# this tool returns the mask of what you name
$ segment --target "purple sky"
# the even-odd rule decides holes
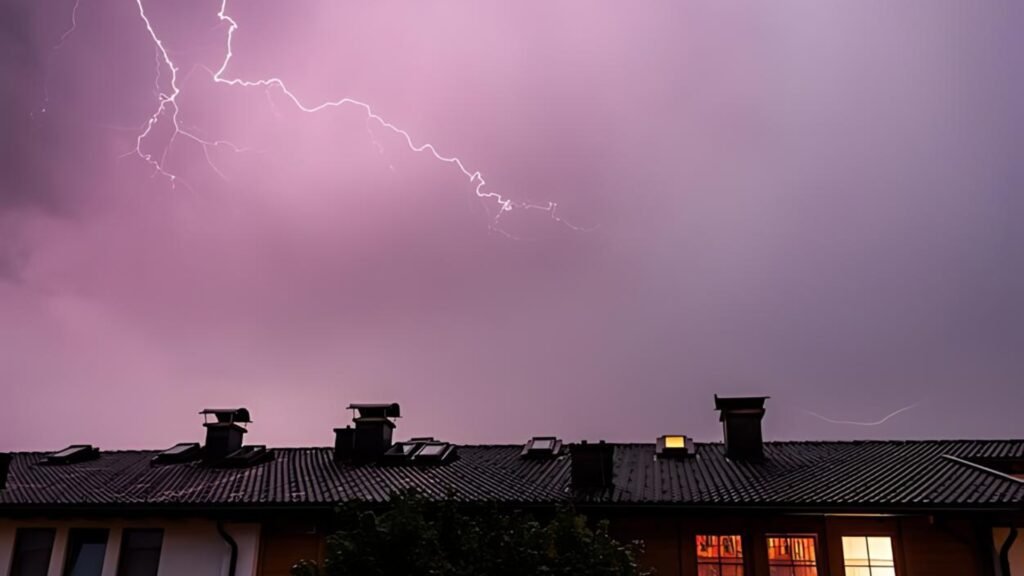
[[[216,0],[144,0],[145,14],[177,70],[178,136],[168,107],[136,150],[137,140],[171,88],[170,73],[134,2],[109,0],[8,0],[0,9],[0,449],[50,449],[81,441],[108,448],[157,447],[201,438],[199,408],[246,405],[256,419],[249,441],[276,445],[329,444],[349,401],[400,401],[406,414],[399,435],[430,435],[461,442],[518,442],[534,434],[649,442],[662,433],[685,433],[700,441],[721,439],[712,394],[771,394],[765,430],[769,438],[983,437],[1024,436],[1024,110],[1022,3],[949,0],[812,2],[544,1],[369,2],[229,0],[226,14],[238,24],[223,80],[280,78],[305,106],[354,97],[412,137],[482,173],[491,191],[518,204],[557,202],[562,224],[542,210],[499,212],[454,165],[411,150],[404,139],[352,104],[304,114],[279,88],[231,86],[214,78],[226,55],[228,26]],[[872,422],[912,405],[877,427],[830,423],[820,418]],[[234,144],[206,147],[190,137]]]

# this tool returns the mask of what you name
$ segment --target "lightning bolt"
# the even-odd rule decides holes
[[[60,36],[56,44],[50,49],[50,53],[47,57],[47,63],[43,85],[43,101],[39,111],[46,114],[49,102],[49,76],[52,65],[52,59],[56,53],[77,28],[77,23],[78,11],[80,7],[80,0],[75,0],[72,8],[69,25]]]
[[[217,70],[207,69],[215,83],[234,87],[276,89],[303,113],[314,114],[331,108],[354,107],[362,110],[366,116],[372,141],[382,153],[384,149],[373,136],[368,123],[374,123],[400,137],[412,152],[430,154],[435,160],[454,166],[472,186],[476,197],[493,203],[497,210],[490,228],[510,237],[508,233],[498,227],[501,216],[515,209],[544,212],[553,220],[576,231],[586,230],[567,221],[558,214],[559,205],[555,202],[534,203],[517,201],[485,188],[487,184],[481,172],[468,169],[460,157],[443,155],[432,143],[417,144],[410,133],[382,117],[367,103],[347,97],[308,105],[294,93],[280,77],[273,77],[250,80],[226,76],[233,56],[233,39],[240,26],[228,13],[227,0],[222,0],[217,15],[220,22],[227,26],[227,38],[224,58]],[[178,75],[180,70],[173,60],[147,14],[143,0],[136,0],[139,15],[155,46],[157,63],[157,76],[155,82],[158,105],[137,136],[134,149],[125,154],[138,156],[153,169],[153,176],[159,175],[169,180],[172,186],[185,182],[167,166],[167,156],[176,139],[183,138],[202,146],[207,163],[222,179],[225,175],[213,164],[209,151],[223,146],[238,152],[247,150],[224,140],[209,140],[183,126],[178,101],[181,91]],[[172,124],[172,134],[158,155],[147,151],[146,144],[156,127],[165,118]],[[169,91],[163,91],[160,86],[160,69],[169,69]]]
[[[838,420],[826,417],[812,411],[806,410],[802,410],[807,414],[826,422],[841,425],[851,425],[869,427],[879,426],[891,419],[903,413],[911,410],[919,406],[920,402],[917,402],[894,411],[879,420],[866,422],[862,421]]]

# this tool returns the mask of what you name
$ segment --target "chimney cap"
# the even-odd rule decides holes
[[[715,409],[722,412],[722,419],[727,412],[744,411],[756,411],[763,410],[765,401],[771,397],[767,396],[722,397],[721,397],[716,394],[714,395],[715,403]]]
[[[397,403],[352,403],[347,408],[358,412],[360,418],[400,418],[400,405]]]
[[[217,423],[252,423],[249,411],[243,407],[238,408],[207,408],[198,413],[205,416],[211,415],[215,416]]]

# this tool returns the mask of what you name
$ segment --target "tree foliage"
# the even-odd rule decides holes
[[[300,562],[292,571],[293,576],[647,576],[651,573],[641,568],[636,560],[640,543],[622,544],[609,534],[607,521],[591,525],[586,518],[562,507],[550,518],[540,521],[522,512],[465,512],[452,502],[430,503],[411,492],[393,496],[391,507],[380,513],[358,507],[342,510],[340,519],[343,529],[328,537],[323,567],[308,561]]]

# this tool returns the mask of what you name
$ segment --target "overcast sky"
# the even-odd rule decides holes
[[[712,394],[769,394],[766,435],[774,439],[1024,437],[1024,66],[1023,4],[1011,2],[913,1],[644,2],[455,0],[442,2],[228,1],[226,13],[238,26],[224,72],[229,27],[216,0],[143,0],[145,14],[176,70],[178,94],[158,117],[160,99],[173,95],[172,74],[134,1],[7,0],[0,8],[0,449],[52,449],[79,442],[110,448],[154,447],[202,438],[200,408],[246,405],[255,417],[249,441],[274,445],[328,445],[352,401],[400,401],[399,436],[429,435],[464,443],[520,442],[532,435],[647,442],[667,432],[720,441]],[[504,213],[459,170],[350,104],[305,114],[280,88],[231,86],[216,80],[280,78],[307,108],[348,97],[366,103],[390,124],[484,177],[487,191],[520,204],[557,202],[557,212],[515,209]]]

